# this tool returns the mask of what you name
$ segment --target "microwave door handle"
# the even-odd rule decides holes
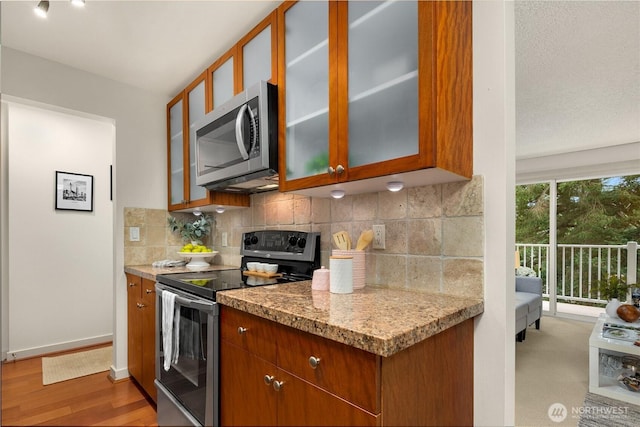
[[[251,108],[249,106],[248,111],[250,120],[250,124],[253,130],[253,138],[250,145],[250,153],[254,148],[257,143],[258,136],[258,132],[256,126],[255,116]]]
[[[242,131],[242,126],[244,114],[248,107],[245,103],[240,109],[237,115],[236,120],[236,142],[241,155],[244,160],[248,160],[249,156],[244,144],[244,137]]]

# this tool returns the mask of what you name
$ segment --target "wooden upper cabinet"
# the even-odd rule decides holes
[[[188,86],[167,105],[168,165],[168,211],[182,210],[210,205],[243,206],[249,206],[249,196],[242,194],[223,193],[209,191],[196,184],[196,149],[195,144],[197,125],[205,117],[207,92],[207,73],[203,72]]]
[[[278,72],[279,99],[280,191],[288,191],[432,168],[439,168],[467,178],[472,176],[472,85],[471,2],[408,1],[398,2],[285,2],[279,7]]]
[[[207,71],[208,87],[207,112],[227,101],[240,92],[262,80],[276,84],[277,76],[277,14],[274,10],[239,41],[209,67]]]
[[[168,207],[170,211],[201,206],[210,204],[210,194],[205,188],[196,185],[195,172],[195,131],[196,123],[204,117],[205,111],[205,86],[206,74],[202,73],[182,92],[173,99],[167,106],[168,144]]]

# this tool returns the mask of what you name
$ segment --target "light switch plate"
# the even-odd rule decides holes
[[[132,241],[140,241],[140,228],[138,227],[130,227],[129,230],[129,240]]]
[[[222,242],[221,244],[223,247],[227,247],[228,245],[228,236],[227,232],[222,232],[222,234],[221,238]]]

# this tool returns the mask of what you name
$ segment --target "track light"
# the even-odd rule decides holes
[[[225,208],[223,206],[219,206],[215,208],[215,210],[217,213],[221,213],[225,212]]]
[[[85,5],[85,0],[71,0],[72,5],[78,7],[84,7]]]
[[[38,4],[34,9],[35,14],[40,17],[42,18],[46,18],[49,8],[49,1],[45,0],[41,0]]]

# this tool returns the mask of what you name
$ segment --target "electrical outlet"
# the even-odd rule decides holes
[[[372,228],[374,236],[373,239],[373,249],[385,249],[385,224],[379,225],[373,225]]]
[[[130,227],[129,232],[129,240],[132,241],[140,241],[140,228],[138,227]]]
[[[228,245],[228,236],[227,232],[222,232],[221,238],[222,242],[221,244],[223,247],[227,247]]]

